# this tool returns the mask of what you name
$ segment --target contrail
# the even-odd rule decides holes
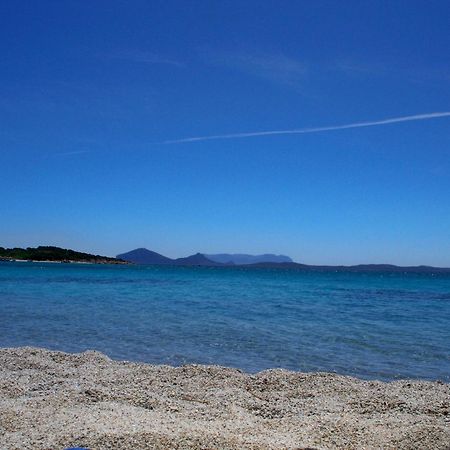
[[[337,130],[366,127],[378,126],[403,122],[425,120],[450,116],[450,112],[435,112],[431,113],[421,114],[384,119],[375,121],[359,122],[355,123],[321,127],[305,128],[286,130],[263,131],[239,133],[219,135],[201,136],[185,138],[173,140],[168,140],[161,143],[165,144],[173,144],[193,142],[212,140],[246,138],[251,137],[277,135],[300,134],[314,133]]]
[[[90,151],[88,150],[79,150],[77,151],[72,151],[56,153],[55,155],[58,156],[64,156],[77,155],[81,154],[90,153]]]

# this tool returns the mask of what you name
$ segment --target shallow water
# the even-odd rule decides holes
[[[347,272],[305,272],[277,269],[128,266],[0,262],[0,347],[31,345],[72,352],[94,349],[101,351],[113,358],[167,364],[201,363],[233,366],[252,372],[275,367],[305,371],[330,371],[364,378],[389,380],[403,378],[439,379],[450,382],[450,274],[353,273]]]

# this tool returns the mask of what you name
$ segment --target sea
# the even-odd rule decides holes
[[[362,273],[240,267],[199,267],[106,265],[18,262],[0,262],[0,347],[35,346],[69,352],[78,352],[92,349],[100,351],[115,359],[161,364],[179,365],[195,363],[230,366],[252,373],[267,369],[280,368],[298,371],[322,371],[378,380],[415,379],[450,381],[450,274],[374,272]]]

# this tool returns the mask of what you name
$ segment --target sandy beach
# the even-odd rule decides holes
[[[180,367],[160,366],[113,361],[101,353],[90,351],[79,354],[69,354],[28,347],[0,350],[0,449],[60,449],[70,446],[85,446],[91,449],[329,449],[337,448],[356,449],[448,449],[450,441],[450,385],[440,382],[400,381],[388,383],[362,380],[326,373],[299,373],[280,370],[271,370],[252,375],[231,368],[193,365]]]

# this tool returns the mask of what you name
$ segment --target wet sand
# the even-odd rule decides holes
[[[60,449],[71,446],[84,446],[93,449],[268,449],[450,449],[450,385],[440,382],[406,381],[391,382],[367,381],[326,373],[300,373],[281,370],[271,370],[252,375],[225,367],[192,365],[180,367],[161,366],[114,361],[97,352],[70,354],[28,347],[24,348],[0,349],[0,449]]]

